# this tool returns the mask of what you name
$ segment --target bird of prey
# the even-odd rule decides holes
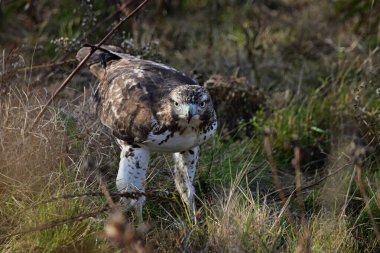
[[[164,152],[173,153],[175,163],[174,174],[176,187],[182,199],[189,207],[195,220],[194,190],[193,181],[199,155],[199,146],[215,134],[217,127],[217,118],[210,95],[207,90],[191,78],[171,67],[151,61],[145,60],[123,53],[120,48],[114,46],[92,47],[97,49],[87,62],[92,73],[98,78],[100,82],[95,94],[95,98],[98,116],[103,124],[111,130],[121,148],[120,162],[116,182],[117,189],[121,192],[144,192],[146,174],[151,152]],[[146,198],[142,196],[137,199],[126,200],[128,205],[135,208],[139,219],[142,220],[142,208]],[[91,45],[80,49],[76,56],[80,62],[91,51]]]

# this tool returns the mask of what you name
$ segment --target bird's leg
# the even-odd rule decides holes
[[[196,224],[196,211],[194,199],[194,189],[193,182],[196,168],[198,160],[198,154],[199,148],[195,147],[184,152],[174,153],[175,167],[175,182],[178,192],[179,190],[180,195],[183,200],[189,207],[192,213],[191,214],[194,221]]]
[[[116,181],[116,185],[119,192],[144,192],[145,187],[146,169],[147,171],[150,156],[150,152],[143,148],[127,145],[120,141],[120,144],[122,149],[120,157],[119,171],[118,172]],[[129,207],[133,207],[136,209],[136,213],[140,223],[142,220],[142,208],[144,204],[145,200],[145,196],[141,196],[136,199],[122,199],[122,202],[126,203]]]

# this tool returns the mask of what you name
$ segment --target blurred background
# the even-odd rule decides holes
[[[123,25],[107,43],[122,47],[129,54],[167,64],[185,72],[209,89],[218,112],[220,126],[218,136],[204,146],[196,181],[202,224],[198,231],[181,220],[181,210],[177,205],[167,212],[159,203],[148,202],[146,216],[155,229],[149,232],[149,241],[161,251],[197,251],[206,247],[210,251],[219,253],[222,248],[234,252],[248,251],[267,252],[276,249],[283,252],[294,252],[302,247],[294,231],[278,213],[282,213],[263,144],[264,129],[273,129],[273,154],[283,186],[290,195],[294,189],[293,147],[300,146],[303,185],[314,185],[304,191],[304,200],[312,241],[312,250],[318,252],[374,252],[380,248],[373,228],[379,225],[380,121],[380,0],[158,0],[149,2],[137,16]],[[0,209],[0,234],[5,234],[48,221],[55,217],[66,217],[99,207],[101,200],[78,200],[68,203],[66,212],[60,210],[60,202],[37,208],[34,212],[22,210],[27,206],[41,202],[50,196],[66,192],[75,193],[98,189],[93,172],[99,170],[106,176],[109,187],[113,191],[119,151],[110,134],[100,125],[91,109],[91,95],[97,82],[85,68],[78,73],[66,89],[59,95],[25,145],[19,144],[33,119],[56,88],[77,64],[74,56],[84,43],[96,44],[124,17],[140,4],[142,0],[77,0],[73,1],[23,0],[0,0],[0,198],[6,205]],[[27,236],[30,240],[0,239],[0,248],[7,252],[37,251],[46,249],[108,252],[110,246],[97,241],[103,222],[97,219],[51,230]],[[152,188],[174,190],[170,170],[167,158],[154,157],[149,178]],[[367,203],[354,182],[350,156],[358,156],[363,167],[363,179],[368,196]],[[234,193],[238,196],[232,209],[225,203]],[[290,204],[295,216],[299,215],[299,210]],[[231,196],[227,189],[235,189]]]
[[[237,82],[248,90],[251,99],[241,98],[234,99],[232,94],[224,94],[214,99],[224,101],[226,96],[235,103],[243,103],[237,119],[231,113],[229,122],[225,122],[229,129],[236,128],[239,119],[250,120],[257,109],[268,101],[264,96],[270,94],[271,108],[283,107],[291,100],[328,82],[325,86],[336,89],[338,83],[337,74],[348,69],[350,75],[356,75],[355,83],[366,82],[375,82],[379,66],[377,53],[380,37],[380,2],[371,0],[299,1],[286,0],[271,1],[244,1],[224,0],[212,1],[161,0],[153,1],[132,21],[127,23],[107,43],[123,47],[128,53],[169,64],[193,76],[202,84],[209,80],[209,85],[220,86]],[[39,1],[3,0],[0,4],[0,40],[4,56],[20,54],[31,56],[13,60],[12,66],[30,66],[32,60],[34,65],[68,62],[48,70],[56,72],[48,77],[56,78],[76,64],[70,61],[83,43],[97,43],[117,22],[121,18],[142,2],[138,0],[112,1]],[[224,111],[233,110],[227,105],[220,105]],[[257,90],[266,90],[262,95]],[[221,92],[222,87],[214,87]]]

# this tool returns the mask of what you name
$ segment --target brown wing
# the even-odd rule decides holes
[[[92,58],[91,71],[101,80],[96,95],[98,113],[103,124],[111,129],[116,137],[126,141],[130,144],[144,142],[151,131],[154,123],[157,119],[156,114],[161,108],[161,103],[175,86],[182,85],[195,85],[195,81],[174,69],[154,62],[139,59],[130,55],[117,53],[113,56],[106,56],[105,58],[110,60],[106,62],[106,67],[102,68],[100,61],[96,62],[96,58]]]

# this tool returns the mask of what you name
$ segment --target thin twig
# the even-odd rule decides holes
[[[54,99],[66,86],[78,71],[90,57],[96,50],[97,49],[91,48],[91,50],[87,56],[83,58],[83,59],[77,66],[63,82],[57,89],[53,95],[48,101],[37,116],[31,126],[30,129],[31,130],[33,129],[43,114],[47,109],[47,107],[51,104]],[[127,16],[120,21],[101,41],[97,44],[96,44],[98,47],[102,45],[119,29],[121,25],[140,10],[149,0],[146,0],[143,2]]]
[[[33,67],[33,70],[43,69],[47,68],[54,67],[67,64],[76,62],[76,60],[72,59],[73,60],[69,60],[58,62],[54,62],[45,64],[29,66],[27,67],[15,68],[17,69],[10,70],[2,74],[2,76],[6,74],[12,73],[15,72],[23,72],[27,70],[31,70]]]
[[[342,214],[345,214],[349,203],[351,200],[353,196],[349,196],[351,195],[349,194],[351,189],[351,187],[355,177],[355,168],[353,168],[352,175],[351,175],[347,189],[347,191],[345,195],[345,200],[342,211]]]
[[[106,199],[108,204],[112,210],[115,209],[115,205],[110,193],[107,188],[106,184],[104,182],[102,175],[101,176],[98,172],[97,178],[100,186],[100,188],[103,194]]]
[[[330,177],[336,174],[344,169],[347,165],[346,165],[323,177],[316,181],[305,186],[302,186],[301,188],[301,192],[303,192],[313,187],[318,185]],[[285,196],[285,197],[289,197],[295,190],[292,186],[288,187],[285,187],[278,190],[276,190],[266,195],[266,197],[276,194],[281,191],[286,191],[291,190],[290,193],[286,193]]]
[[[86,213],[75,216],[70,217],[66,219],[55,220],[48,223],[43,224],[39,226],[29,228],[21,231],[6,235],[2,236],[0,236],[0,240],[1,240],[16,236],[24,235],[28,233],[36,232],[41,231],[59,226],[72,222],[81,221],[88,218],[95,217],[100,214],[108,210],[109,208],[108,206],[104,206],[104,207],[96,211],[88,213]]]
[[[51,203],[56,201],[72,199],[76,199],[86,197],[103,197],[105,196],[102,190],[97,192],[88,192],[76,194],[65,194],[61,196],[54,197],[44,201],[38,203],[28,207],[28,209],[37,207],[38,206]],[[155,191],[141,192],[136,191],[134,192],[127,192],[121,193],[109,192],[109,196],[111,197],[122,198],[137,199],[142,196],[161,199],[167,201],[173,201],[173,198],[159,194]]]

